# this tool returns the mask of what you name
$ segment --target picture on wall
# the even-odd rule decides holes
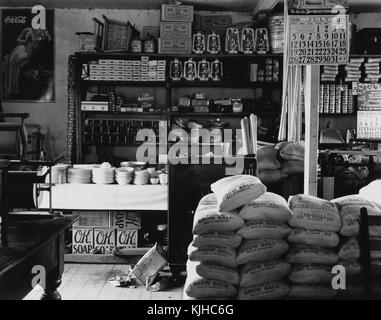
[[[1,13],[1,63],[2,97],[4,102],[11,101],[34,102],[53,102],[55,98],[54,77],[54,10],[45,10],[46,18],[45,29],[32,28],[32,19],[36,14],[30,9],[3,9]]]

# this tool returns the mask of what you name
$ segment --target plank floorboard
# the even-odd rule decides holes
[[[62,285],[58,288],[63,300],[182,300],[183,288],[171,288],[165,291],[155,292],[147,291],[143,285],[136,286],[132,286],[128,288],[116,287],[107,280],[117,275],[124,275],[128,273],[129,269],[128,265],[113,264],[85,264],[69,263],[65,265],[65,271],[62,277]],[[36,286],[23,300],[39,300],[43,290],[40,286]]]

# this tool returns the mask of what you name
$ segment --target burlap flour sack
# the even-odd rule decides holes
[[[333,275],[331,272],[331,267],[326,265],[320,264],[294,264],[292,267],[291,272],[288,279],[294,283],[301,284],[327,284],[331,282]]]
[[[244,222],[242,218],[235,212],[220,212],[218,209],[217,200],[214,194],[208,194],[201,199],[195,213],[193,223],[193,234],[199,235],[210,232],[224,232],[235,231],[243,226]]]
[[[360,248],[358,240],[355,238],[349,238],[343,242],[339,249],[338,255],[340,259],[344,260],[355,259],[359,259],[360,257]]]
[[[254,286],[246,288],[240,288],[238,294],[238,300],[266,300],[279,299],[286,296],[290,289],[288,285],[284,282],[280,281],[275,281],[277,282],[272,282]]]
[[[374,237],[381,237],[381,225],[369,225],[369,236]]]
[[[237,230],[237,234],[241,236],[245,239],[279,239],[286,238],[289,234],[291,232],[291,228],[287,224],[279,222],[271,221],[261,221],[250,221],[246,222],[244,226]]]
[[[288,297],[298,299],[330,299],[334,298],[337,294],[338,292],[328,285],[303,285],[293,284],[290,289],[288,296]]]
[[[282,166],[281,171],[286,174],[289,175],[299,174],[304,173],[304,162],[302,161],[291,160],[287,160],[282,163]]]
[[[222,298],[231,298],[237,294],[237,289],[231,284],[227,282],[219,280],[208,280],[200,277],[196,275],[188,275],[184,287],[185,291],[188,296],[198,299],[206,299],[208,298],[213,299],[217,297]]]
[[[214,246],[220,247],[237,248],[241,243],[242,237],[234,232],[209,232],[199,235],[195,235],[192,242],[193,246],[197,247]]]
[[[239,215],[241,217],[245,220],[262,220],[266,221],[287,222],[292,218],[292,212],[289,207],[285,199],[279,195],[269,192],[267,192],[255,200],[253,200],[247,204],[240,210]]]
[[[266,170],[273,170],[278,169],[282,166],[281,165],[277,157],[278,157],[278,152],[271,146],[262,146],[264,147],[259,147],[257,151],[257,166],[259,171]]]
[[[336,233],[327,231],[314,230],[304,229],[300,229],[296,228],[298,229],[293,229],[287,239],[291,243],[307,245],[325,248],[333,248],[339,245],[339,237]]]
[[[188,274],[195,274],[200,277],[205,279],[220,280],[235,285],[239,285],[240,279],[238,271],[235,269],[220,265],[211,263],[203,262],[194,262],[187,260],[187,268]]]
[[[327,231],[338,232],[341,227],[341,221],[339,213],[335,205],[334,205],[328,201],[312,196],[300,194],[289,198],[289,205],[293,213],[293,217],[289,222],[290,226],[295,228],[312,229]]]
[[[288,177],[288,174],[287,174],[283,172],[279,169],[275,169],[277,170],[259,170],[258,176],[262,183],[266,185],[269,184],[277,182]]]
[[[266,283],[280,280],[284,278],[290,273],[291,267],[288,263],[281,260],[268,260],[268,261],[257,263],[249,263],[243,266],[240,275],[240,287],[249,287]]]
[[[381,276],[381,259],[372,259],[371,262],[371,266],[372,274],[376,276]]]
[[[218,247],[211,247],[213,246],[207,247],[197,248],[192,245],[188,246],[188,256],[190,261],[215,263],[222,265],[233,268],[237,267],[236,260],[236,253],[235,249],[230,248]]]
[[[295,160],[304,161],[305,145],[304,141],[298,141],[296,142],[282,142],[278,143],[275,147],[276,150],[278,150],[281,157],[282,158],[286,160]]]
[[[340,231],[340,235],[347,237],[353,237],[358,236],[360,228],[360,226],[359,219],[353,214],[348,214],[343,217],[342,218],[342,227]]]
[[[211,189],[216,196],[218,204],[218,209],[222,212],[229,212],[237,209],[248,203],[252,200],[256,199],[266,192],[266,186],[264,186],[258,178],[250,175],[237,175],[235,176],[226,177],[217,181],[211,185]]]
[[[372,235],[369,239],[370,250],[371,258],[374,259],[380,259],[381,257],[381,237],[372,237]]]
[[[290,263],[297,264],[306,264],[315,263],[327,265],[333,265],[338,262],[339,258],[335,251],[328,249],[319,247],[302,245],[292,245],[290,251],[287,256],[286,260]]]
[[[354,276],[360,274],[362,269],[360,263],[357,259],[353,259],[349,260],[340,260],[337,265],[341,265],[345,268],[347,277],[348,276]]]
[[[349,214],[353,215],[357,218],[361,217],[360,216],[360,209],[364,206],[367,210],[369,215],[380,215],[381,213],[380,209],[371,202],[367,200],[363,197],[359,195],[350,195],[331,200],[331,202],[335,204],[339,209],[341,217],[344,217]]]
[[[260,262],[268,260],[272,260],[277,259],[284,255],[288,250],[289,246],[285,240],[279,239],[260,239],[256,240],[243,240],[238,252],[236,261],[238,265],[245,264],[251,262]]]

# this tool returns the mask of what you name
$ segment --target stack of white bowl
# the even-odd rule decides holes
[[[148,184],[149,178],[149,172],[146,170],[136,170],[134,173],[134,184],[137,185],[143,185]]]
[[[68,171],[67,177],[68,183],[75,184],[90,184],[92,179],[92,170],[87,168],[69,168]]]
[[[57,164],[51,168],[52,179],[52,183],[55,184],[60,184],[67,183],[67,171],[69,167],[71,167],[72,166],[68,164],[64,164],[60,163],[62,164]],[[45,182],[48,183],[49,183],[49,174],[47,174]]]
[[[112,168],[103,167],[99,166],[101,167],[96,167],[92,169],[92,181],[97,184],[111,184],[115,182],[115,168],[111,167]]]
[[[116,176],[116,180],[118,184],[123,185],[129,184],[133,182],[134,178],[134,168],[130,167],[124,167],[120,168],[117,168],[115,172]]]

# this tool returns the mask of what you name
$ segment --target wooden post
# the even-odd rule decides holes
[[[306,66],[305,87],[305,142],[304,187],[304,193],[313,196],[317,196],[317,177],[318,155],[319,129],[319,100],[320,78],[320,66],[313,66],[310,65]]]

